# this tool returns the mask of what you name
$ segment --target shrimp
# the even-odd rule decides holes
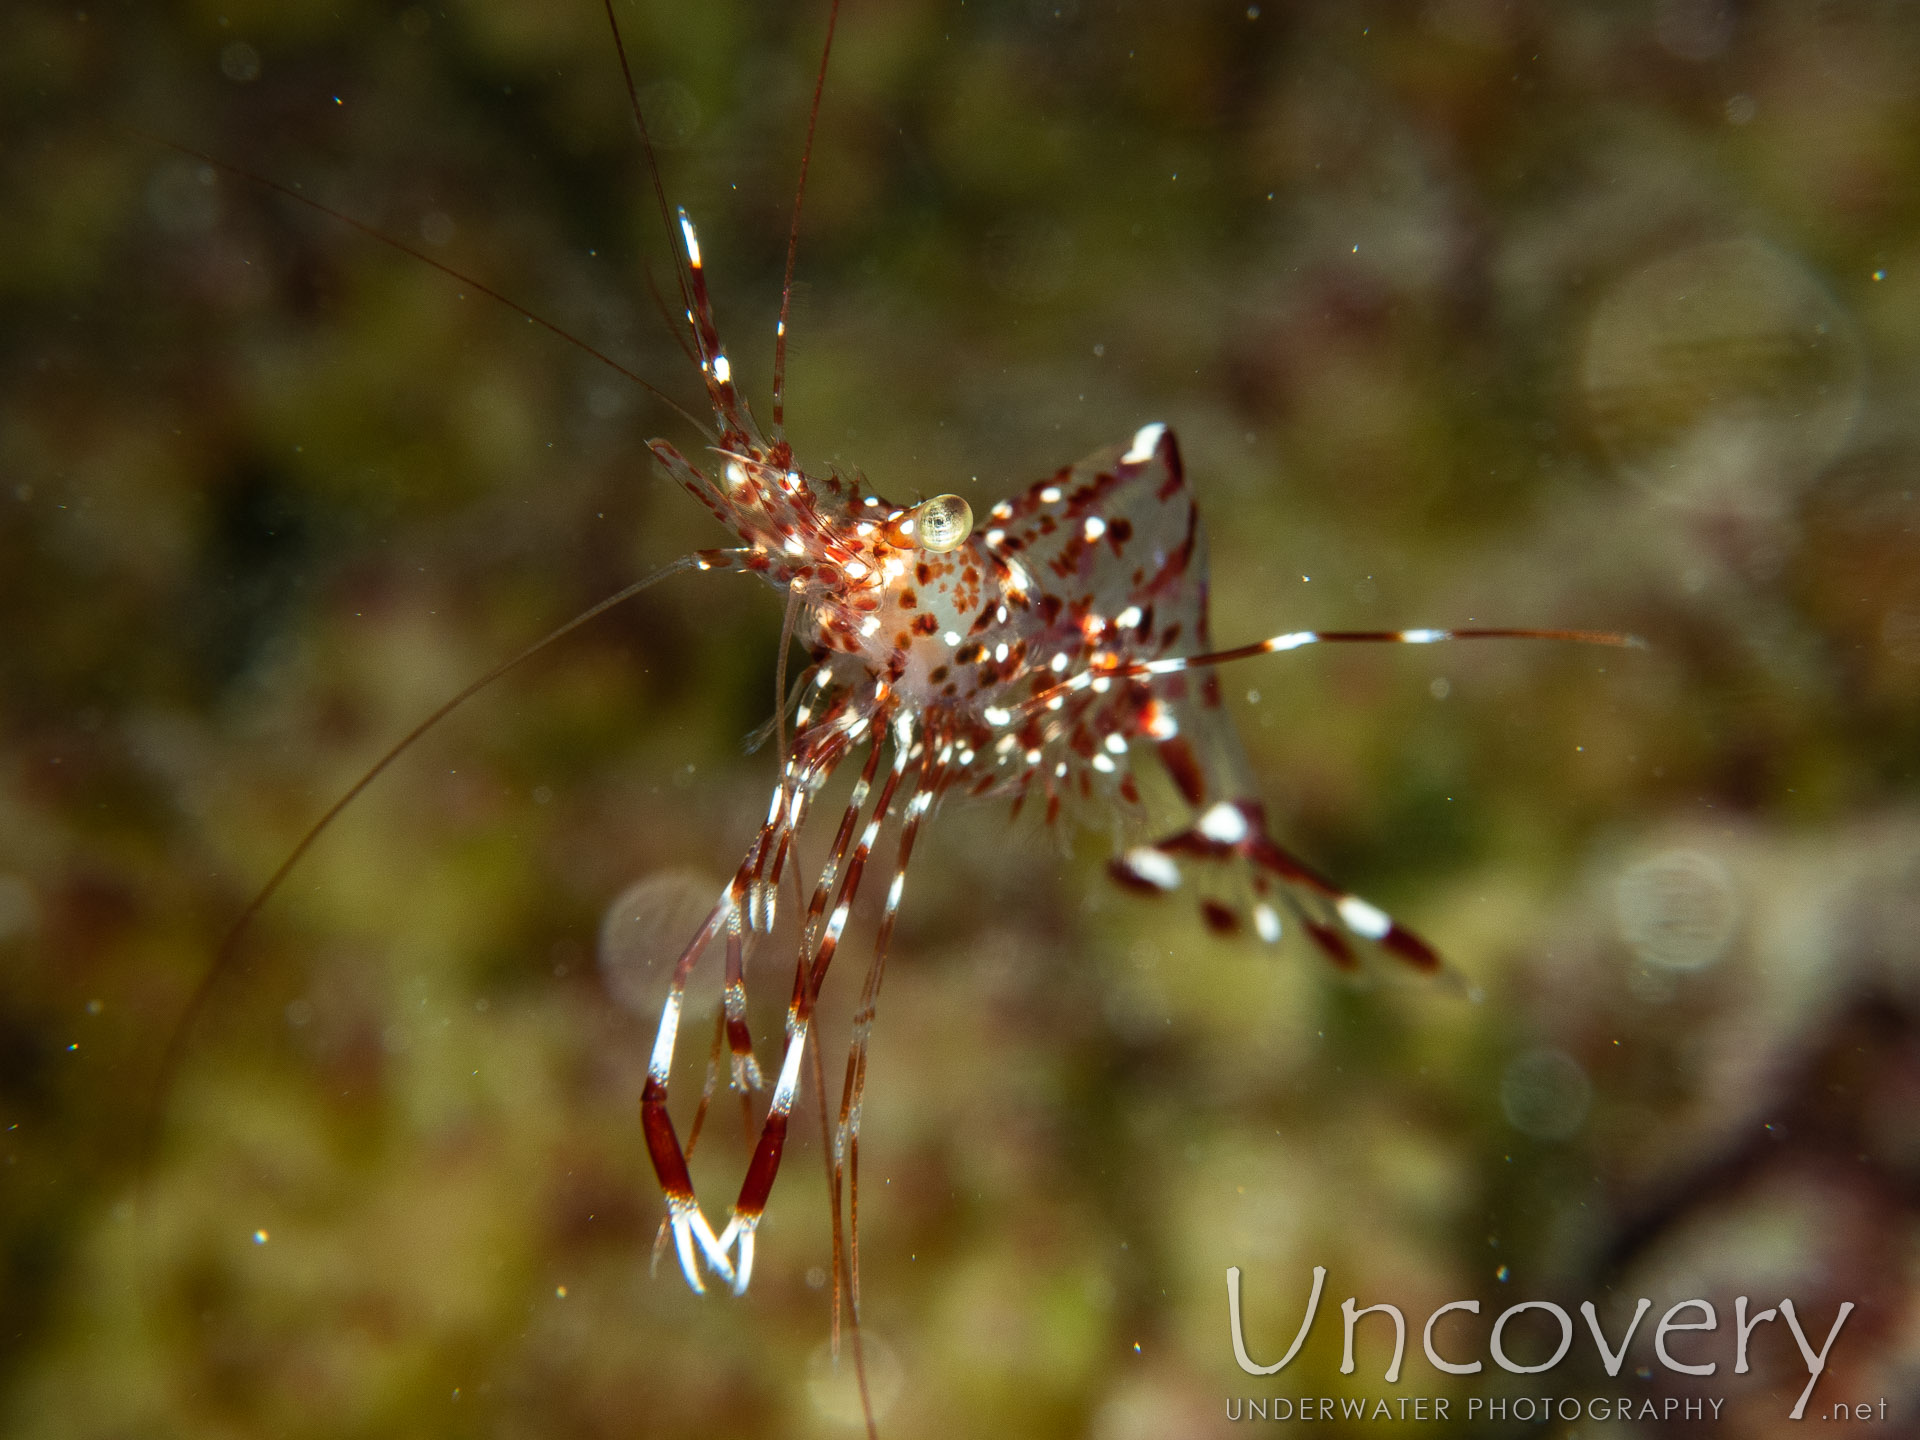
[[[691,1289],[750,1289],[757,1243],[809,1058],[818,1076],[817,1006],[869,870],[883,871],[884,900],[869,950],[827,1149],[835,1219],[835,1314],[843,1281],[858,1343],[858,1175],[869,1044],[917,841],[943,799],[998,801],[1054,826],[1119,822],[1111,880],[1142,897],[1189,896],[1205,928],[1280,945],[1294,932],[1338,969],[1353,969],[1369,950],[1426,975],[1444,970],[1435,947],[1379,907],[1325,876],[1274,836],[1221,691],[1221,666],[1316,645],[1533,638],[1616,646],[1638,642],[1610,632],[1504,627],[1289,631],[1217,648],[1209,626],[1207,534],[1173,429],[1154,420],[975,516],[960,495],[892,501],[861,479],[805,467],[784,434],[785,346],[813,118],[796,193],[774,357],[770,425],[755,420],[719,331],[697,228],[687,212],[669,207],[611,7],[607,11],[662,214],[675,242],[678,297],[711,416],[711,460],[696,462],[663,438],[648,443],[657,465],[728,530],[736,543],[677,561],[591,610],[467,688],[386,754],[305,838],[241,917],[244,928],[326,824],[422,732],[500,673],[653,580],[686,569],[756,575],[785,600],[785,629],[809,657],[792,685],[776,682],[777,772],[764,819],[711,909],[672,967],[639,1101],[642,1136],[667,1209],[663,1232]],[[671,1080],[691,981],[711,950],[722,951],[721,1018],[730,1087],[744,1097],[770,1091],[743,1179],[721,1224],[708,1218],[688,1165],[699,1118],[683,1143],[671,1114]],[[763,1073],[748,1019],[747,958],[753,939],[771,934],[786,883],[802,894],[799,936],[777,1067]],[[804,876],[795,845],[825,787],[844,770],[855,778],[822,863]],[[359,226],[542,324],[538,316],[419,250]],[[1170,783],[1174,814],[1150,799],[1143,772],[1157,767]],[[811,113],[818,117],[838,3],[830,11]],[[325,210],[306,196],[263,181],[298,203]],[[851,1217],[842,1251],[841,1199]],[[875,858],[890,827],[892,850]]]
[[[1335,965],[1351,969],[1365,945],[1429,974],[1442,966],[1434,947],[1378,907],[1327,879],[1272,837],[1212,667],[1318,644],[1537,637],[1620,646],[1631,638],[1602,632],[1500,628],[1290,632],[1215,651],[1208,626],[1205,534],[1172,431],[1157,421],[995,505],[978,529],[963,498],[945,494],[909,507],[799,468],[784,439],[763,437],[739,394],[713,324],[695,226],[679,215],[700,365],[720,430],[718,482],[662,440],[650,444],[662,467],[743,541],[741,548],[700,555],[701,569],[738,568],[760,575],[792,598],[813,663],[801,678],[796,728],[764,823],[706,921],[675,963],[641,1102],[646,1138],[686,1282],[700,1291],[702,1264],[741,1293],[752,1278],[755,1234],[779,1165],[815,1007],[882,827],[897,820],[900,836],[857,1017],[833,1154],[855,1165],[867,1040],[918,829],[945,794],[1038,803],[1051,825],[1067,810],[1120,816],[1135,831],[1148,820],[1134,767],[1150,757],[1167,772],[1188,812],[1185,822],[1116,854],[1109,871],[1126,888],[1153,895],[1193,885],[1207,927],[1278,943],[1293,923]],[[761,1086],[745,1022],[744,934],[770,931],[780,880],[812,800],[837,768],[863,754],[858,779],[807,907],[777,1082],[748,1171],[724,1229],[716,1232],[699,1206],[666,1104],[687,981],[703,953],[726,936],[726,1028],[736,1089]]]
[[[740,392],[715,322],[696,226],[683,209],[675,216],[688,328],[715,422],[717,477],[699,469],[664,439],[648,444],[659,465],[742,543],[695,557],[699,569],[752,572],[787,596],[789,621],[812,660],[799,680],[795,728],[762,826],[701,927],[676,959],[640,1102],[647,1149],[667,1206],[666,1226],[688,1285],[701,1292],[703,1268],[742,1294],[752,1279],[757,1231],[779,1168],[819,998],[883,827],[895,823],[899,836],[857,1013],[831,1151],[834,1196],[855,1188],[869,1036],[915,844],[925,818],[943,796],[1009,800],[1015,815],[1032,799],[1052,826],[1067,814],[1113,816],[1141,839],[1111,859],[1110,876],[1126,889],[1154,896],[1191,886],[1207,928],[1278,943],[1294,924],[1335,966],[1352,969],[1369,946],[1425,974],[1442,969],[1434,947],[1372,903],[1343,889],[1274,839],[1212,670],[1233,661],[1323,644],[1531,638],[1625,647],[1636,639],[1610,632],[1502,627],[1288,632],[1218,651],[1210,641],[1206,536],[1172,430],[1156,421],[992,506],[982,528],[957,494],[901,505],[832,473],[812,476],[799,464],[781,428],[787,305],[776,330],[772,428],[763,434]],[[858,777],[806,906],[777,1076],[746,1174],[721,1230],[702,1210],[667,1103],[687,984],[704,953],[725,939],[724,1024],[735,1091],[764,1088],[746,1020],[746,937],[771,931],[781,882],[813,800],[838,769],[858,759]],[[1135,769],[1149,758],[1167,773],[1187,811],[1181,822],[1152,835]],[[816,113],[833,36],[831,18],[814,100]]]

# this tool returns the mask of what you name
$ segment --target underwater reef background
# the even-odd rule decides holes
[[[1174,4],[847,0],[829,73],[801,231],[786,414],[803,464],[854,471],[899,501],[955,490],[977,511],[1154,419],[1176,430],[1210,533],[1214,638],[1226,645],[1300,627],[1560,625],[1635,631],[1644,652],[1526,644],[1306,651],[1221,672],[1277,835],[1438,944],[1455,979],[1336,975],[1308,945],[1214,937],[1185,896],[1140,901],[1103,876],[1113,837],[950,797],[921,838],[879,1008],[861,1149],[861,1319],[882,1435],[1216,1436],[1244,1395],[1450,1396],[1447,1435],[1572,1433],[1464,1419],[1470,1396],[1724,1397],[1727,1434],[1784,1436],[1807,1367],[1781,1324],[1757,1332],[1750,1375],[1731,1374],[1733,1300],[1794,1301],[1818,1342],[1842,1300],[1856,1304],[1808,1410],[1886,1399],[1890,1420],[1920,1421],[1920,6],[1895,0]],[[701,388],[662,311],[673,269],[600,7],[484,0],[19,4],[0,19],[0,1429],[32,1436],[824,1436],[857,1433],[858,1397],[829,1354],[831,1236],[810,1081],[745,1298],[693,1294],[652,1248],[662,1210],[636,1116],[667,967],[765,814],[779,596],[739,576],[681,576],[594,622],[471,701],[394,765],[304,857],[165,1064],[173,1028],[245,902],[356,775],[468,679],[652,567],[726,537],[651,465],[644,439],[700,446],[687,422],[605,365],[425,264],[174,147],[298,189],[501,291],[699,411]],[[788,223],[825,5],[618,5],[669,195],[698,221],[723,337],[763,420]],[[1641,1295],[1655,1304],[1614,1380],[1582,1336],[1551,1375],[1443,1375],[1371,1318],[1342,1376],[1339,1300],[1405,1310],[1479,1298],[1445,1333],[1467,1359],[1511,1303],[1593,1299],[1616,1339]],[[1330,1271],[1317,1329],[1287,1372],[1257,1381],[1233,1362],[1223,1272],[1243,1268],[1249,1347],[1269,1361],[1292,1339],[1314,1264]],[[822,1004],[825,1071],[836,1089],[881,887],[870,885]],[[722,1091],[693,1165],[710,1213],[724,1213],[749,1147]],[[761,1063],[776,1054],[795,940],[788,920],[750,967]],[[718,957],[694,987],[675,1085],[682,1134],[700,1089]],[[1652,1323],[1699,1296],[1722,1328],[1670,1342],[1720,1371],[1686,1376],[1653,1358]],[[823,798],[803,856],[817,868],[846,781]],[[1507,1341],[1537,1364],[1556,1339],[1536,1312]]]

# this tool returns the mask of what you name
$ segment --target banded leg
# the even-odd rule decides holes
[[[729,917],[726,985],[723,994],[726,1033],[731,1051],[731,1088],[741,1094],[743,1118],[751,1135],[750,1093],[763,1088],[765,1082],[753,1051],[746,1015],[744,953],[747,930],[771,933],[776,915],[778,886],[786,858],[792,853],[793,840],[804,823],[812,798],[826,779],[827,769],[818,763],[803,764],[799,755],[788,755],[768,813],[764,842],[755,849],[745,912],[737,910]],[[797,718],[802,729],[812,723],[811,707],[803,705]],[[843,748],[844,740],[831,736],[828,748]],[[818,679],[823,682],[829,677],[823,668]]]
[[[716,1012],[714,1030],[701,1094],[693,1116],[683,1148],[685,1157],[690,1164],[700,1138],[717,1088],[720,1071],[720,1058],[727,1044],[725,1011]],[[657,1273],[659,1261],[672,1239],[670,1219],[663,1216],[657,1229],[650,1259],[650,1274]]]
[[[669,1224],[684,1275],[693,1289],[702,1291],[696,1248],[714,1272],[733,1284],[735,1277],[727,1252],[700,1209],[687,1164],[687,1153],[677,1137],[668,1107],[670,1075],[687,982],[700,957],[724,927],[736,921],[751,894],[762,853],[776,843],[787,808],[777,804],[718,903],[676,962],[663,1008],[641,1100],[641,1121],[649,1155],[666,1200]],[[843,736],[831,733],[808,751],[810,762],[801,766],[801,789],[822,785],[848,750]],[[863,770],[863,778],[870,779],[877,757],[877,749]]]
[[[677,217],[688,269],[689,303],[686,317],[694,337],[697,354],[712,406],[722,426],[721,450],[758,449],[759,435],[745,404],[732,381],[731,366],[718,336],[704,274],[703,259],[696,231],[684,208],[678,209]]]
[[[878,832],[891,812],[900,782],[916,752],[910,723],[903,718],[894,726],[894,760],[858,841],[849,853],[844,849],[852,825],[844,822],[828,870],[830,874],[844,855],[844,873],[839,879],[831,913],[822,927],[816,922],[825,909],[828,873],[816,887],[788,1014],[787,1047],[771,1104],[728,1225],[719,1238],[720,1247],[739,1246],[733,1281],[736,1293],[742,1293],[750,1282],[756,1230],[779,1167],[816,1002],[840,941]],[[865,789],[857,785],[846,821],[856,822]],[[880,743],[877,736],[862,781],[871,780]]]
[[[1150,658],[1124,658],[1112,651],[1096,654],[1091,665],[1042,690],[1009,711],[1001,726],[1017,723],[1036,712],[1050,707],[1056,697],[1086,689],[1105,694],[1116,680],[1175,675],[1188,670],[1211,667],[1266,654],[1281,653],[1320,644],[1349,643],[1389,643],[1423,645],[1451,641],[1505,639],[1536,639],[1623,648],[1646,649],[1646,641],[1631,634],[1582,630],[1479,627],[1448,629],[1426,628],[1371,631],[1292,631],[1228,649],[1191,655]]]
[[[1207,684],[1197,698],[1165,691],[1138,708],[1134,732],[1155,739],[1159,757],[1195,817],[1187,826],[1151,843],[1132,847],[1109,864],[1114,880],[1144,894],[1171,891],[1182,884],[1181,860],[1228,862],[1244,870],[1253,893],[1251,911],[1254,927],[1264,940],[1277,941],[1283,928],[1276,899],[1334,964],[1350,969],[1358,963],[1351,940],[1364,941],[1427,973],[1443,968],[1433,947],[1369,902],[1342,889],[1275,841],[1267,830],[1262,806],[1246,797],[1250,788],[1238,742],[1219,708],[1217,691]],[[1293,631],[1234,648],[1185,656],[1125,657],[1111,651],[1096,654],[1088,667],[1041,691],[1004,716],[1008,724],[1020,724],[1032,710],[1056,710],[1075,691],[1107,694],[1113,687],[1183,683],[1185,672],[1323,643],[1431,644],[1449,640],[1544,639],[1613,646],[1642,647],[1637,637],[1609,632],[1549,629],[1477,628],[1376,631]],[[1236,929],[1241,919],[1235,906],[1207,896],[1200,905],[1205,922],[1217,932]]]
[[[641,1122],[649,1154],[666,1200],[669,1223],[683,1271],[696,1292],[705,1289],[699,1279],[694,1249],[696,1242],[715,1271],[731,1279],[731,1267],[695,1197],[685,1153],[677,1137],[667,1106],[670,1073],[687,980],[696,962],[724,923],[733,902],[732,885],[677,960],[658,1028],[641,1099]]]
[[[1348,935],[1377,946],[1420,971],[1433,974],[1442,968],[1434,947],[1373,904],[1341,888],[1275,841],[1266,828],[1264,809],[1256,800],[1217,800],[1201,812],[1194,824],[1153,842],[1130,849],[1109,864],[1113,878],[1127,888],[1147,893],[1172,891],[1181,885],[1181,859],[1215,862],[1242,859],[1254,869],[1254,925],[1261,938],[1276,942],[1282,933],[1281,923],[1269,900],[1269,876],[1281,882],[1281,898],[1316,945],[1340,968],[1351,968],[1357,963]]]
[[[748,1115],[747,1107],[749,1094],[762,1088],[764,1082],[754,1053],[746,1015],[746,993],[744,973],[745,926],[743,911],[737,907],[729,913],[726,923],[727,954],[722,1010],[726,1035],[730,1050],[730,1088],[740,1094],[744,1116]],[[756,852],[764,852],[764,846],[756,846]]]

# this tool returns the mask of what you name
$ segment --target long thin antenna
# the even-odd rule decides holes
[[[269,878],[252,897],[227,932],[209,969],[197,984],[170,1033],[150,1095],[138,1172],[145,1176],[158,1145],[161,1115],[192,1029],[219,981],[232,969],[253,922],[320,837],[353,802],[408,749],[465,702],[548,647],[594,619],[664,579],[697,565],[699,557],[688,555],[675,560],[586,609],[464,687],[417,724],[375,761],[305,832]]]
[[[134,131],[141,138],[184,155],[311,209],[415,260],[480,293],[578,349],[645,390],[689,422],[698,432],[711,438],[711,430],[669,394],[587,342],[482,281],[353,216],[313,198],[292,187],[167,138]]]
[[[1165,673],[1180,669],[1220,665],[1241,659],[1303,647],[1309,644],[1342,643],[1387,643],[1426,644],[1444,641],[1507,639],[1547,640],[1607,647],[1646,649],[1646,641],[1633,634],[1585,630],[1494,627],[1443,629],[1417,629],[1386,631],[1311,631],[1293,632],[1229,649],[1173,659],[1132,662],[1120,668],[1126,672]]]
[[[638,91],[612,0],[602,0],[612,35],[632,117],[640,138],[652,186],[655,193],[664,233],[674,260],[676,280],[684,310],[690,312],[692,304],[688,280],[678,241],[678,234],[650,133],[646,124]],[[690,314],[686,320],[691,328]]]
[[[772,425],[776,441],[784,437],[784,401],[787,330],[802,210],[815,133],[839,11],[839,0],[833,0],[812,98],[791,219],[779,318],[776,329],[775,361],[772,386]]]

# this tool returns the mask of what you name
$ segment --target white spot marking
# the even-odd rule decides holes
[[[1104,746],[1111,753],[1117,756],[1126,754],[1128,747],[1127,740],[1121,734],[1113,733],[1105,737]]]
[[[1043,503],[1052,504],[1059,502],[1063,496],[1059,487],[1050,485],[1039,491],[1039,498]]]
[[[1107,528],[1105,520],[1098,516],[1088,516],[1083,525],[1083,533],[1085,540],[1089,543],[1097,542],[1105,533]]]
[[[1438,642],[1447,638],[1447,632],[1439,629],[1411,629],[1400,632],[1400,638],[1404,643],[1415,644],[1429,644]]]
[[[1104,754],[1096,754],[1092,759],[1091,763],[1094,769],[1104,774],[1111,774],[1115,772],[1116,767],[1112,759]]]
[[[801,1061],[806,1039],[806,1032],[803,1028],[790,1039],[772,1102],[772,1110],[783,1113],[790,1111],[797,1087]]]
[[[1383,938],[1392,928],[1393,922],[1385,912],[1356,896],[1346,895],[1339,900],[1336,907],[1341,918],[1352,931],[1368,939],[1377,940]]]
[[[694,228],[689,218],[683,212],[679,217],[689,261],[693,268],[699,269],[702,263],[700,248]]]
[[[739,1257],[737,1271],[732,1287],[735,1295],[743,1295],[748,1288],[753,1267],[755,1251],[755,1229],[758,1222],[735,1218],[740,1227],[738,1237]]]
[[[713,376],[719,384],[726,384],[730,382],[730,363],[724,353],[715,355],[712,366]]]
[[[1141,846],[1127,852],[1123,860],[1130,871],[1140,879],[1163,891],[1176,890],[1180,883],[1180,873],[1176,862],[1166,854],[1149,846]]]
[[[956,632],[949,630],[944,633],[942,638],[949,647],[957,647],[962,641],[962,636]]]
[[[1116,617],[1115,623],[1118,627],[1124,629],[1132,629],[1139,625],[1143,617],[1143,613],[1137,605],[1130,605]]]
[[[1204,837],[1216,843],[1227,845],[1236,845],[1246,838],[1249,828],[1245,815],[1232,803],[1223,801],[1215,804],[1201,816],[1197,826]]]
[[[1281,938],[1282,928],[1280,918],[1271,905],[1264,902],[1257,902],[1253,907],[1253,915],[1256,931],[1262,940],[1272,944]]]
[[[983,711],[983,718],[990,724],[996,726],[1006,725],[1012,718],[1010,711],[1002,707],[988,706]]]
[[[1142,463],[1151,459],[1166,428],[1165,424],[1156,422],[1142,427],[1135,433],[1130,450],[1122,456],[1122,463],[1133,464]]]
[[[842,934],[848,917],[849,906],[844,902],[832,911],[827,929],[827,939],[836,946]]]
[[[660,1025],[649,1065],[649,1076],[663,1085],[668,1079],[680,1015],[682,1000],[679,990],[671,991],[663,1007]]]

